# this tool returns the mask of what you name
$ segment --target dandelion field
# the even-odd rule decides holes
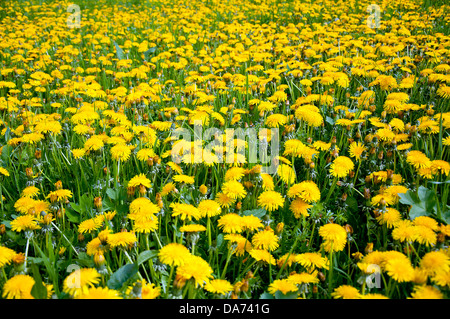
[[[412,0],[322,0],[181,1],[177,0],[19,1],[8,0],[0,2],[0,297],[7,299],[139,299],[335,299],[408,299],[447,299],[450,295],[450,106],[450,6],[446,1]],[[232,135],[232,148],[226,146],[227,129],[255,130],[256,138],[241,139]],[[263,147],[276,165],[275,172],[265,172],[261,152]],[[180,140],[177,129],[202,135],[204,139]],[[250,154],[254,145],[260,148],[256,161]],[[206,151],[212,140],[221,141]]]

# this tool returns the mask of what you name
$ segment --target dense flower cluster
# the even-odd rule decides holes
[[[399,0],[249,1],[180,1],[156,0],[120,3],[114,0],[86,1],[80,8],[80,27],[73,27],[66,0],[20,2],[5,0],[0,5],[0,294],[4,298],[144,299],[165,298],[446,298],[450,297],[450,193],[450,64],[449,5],[426,6],[426,1]],[[368,22],[367,6],[376,2],[381,22],[375,27]],[[376,289],[367,283],[371,276],[381,276],[381,286]],[[246,129],[247,136],[229,135],[228,129]],[[268,163],[276,164],[274,172],[264,170]],[[193,138],[201,132],[203,139]]]

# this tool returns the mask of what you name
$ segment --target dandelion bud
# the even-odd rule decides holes
[[[62,182],[60,180],[58,181],[54,184],[57,190],[59,190],[63,188],[62,186]]]
[[[53,214],[49,213],[51,214],[46,214],[43,219],[43,223],[46,225],[48,225],[52,222],[53,218]]]
[[[314,162],[310,162],[309,164],[309,168],[312,169],[316,168],[315,167],[315,163]]]
[[[6,233],[6,228],[4,224],[0,224],[0,235],[2,235]]]
[[[353,229],[351,225],[347,224],[344,226],[345,231],[349,234],[352,234],[353,233]]]
[[[33,172],[32,168],[26,168],[26,176],[30,178],[33,176]]]
[[[347,193],[343,193],[342,198],[341,196],[341,200],[345,202],[346,201],[348,196]]]
[[[65,210],[63,207],[62,209],[58,209],[56,217],[57,216],[58,218],[62,218],[65,214]]]
[[[383,159],[384,155],[383,151],[380,151],[378,154],[378,159],[381,160]]]
[[[368,254],[372,252],[373,252],[373,243],[368,243],[365,248],[365,253]]]
[[[444,243],[445,239],[445,234],[440,232],[440,233],[437,234],[437,242],[440,243]]]
[[[324,274],[322,272],[318,272],[317,277],[318,275],[318,277],[321,282],[325,282],[326,279]]]
[[[98,239],[99,239],[102,245],[106,245],[107,244],[108,236],[107,232],[100,232],[98,235]]]
[[[248,279],[250,279],[254,277],[254,276],[252,271],[248,271],[246,274],[245,278]]]
[[[42,152],[40,150],[36,150],[35,153],[35,158],[39,160],[41,158]]]
[[[368,200],[369,199],[371,198],[371,193],[369,188],[365,188],[364,191],[364,198]]]
[[[405,131],[409,131],[411,128],[411,124],[409,123],[408,122],[405,126]]]
[[[100,267],[104,265],[106,261],[105,257],[104,257],[103,253],[99,252],[96,252],[94,256],[94,262],[97,267]]]
[[[139,187],[139,192],[142,197],[146,192],[146,187],[144,185],[140,184]]]
[[[239,200],[236,204],[236,209],[239,210],[240,210],[242,206],[242,202],[240,201]]]
[[[104,167],[103,170],[104,174],[107,175],[108,173],[108,167]]]
[[[174,280],[173,285],[176,289],[181,289],[185,286],[186,282],[186,279],[180,275],[178,274],[177,274]]]
[[[387,112],[385,111],[384,110],[381,114],[381,116],[383,119],[386,118]]]
[[[127,187],[127,195],[130,197],[134,195],[135,193],[135,187],[131,186],[129,187]]]
[[[200,190],[201,194],[206,195],[206,194],[208,190],[208,188],[203,184],[199,187],[199,192]]]
[[[356,132],[355,134],[355,138],[360,139],[361,137],[361,136],[360,132]]]
[[[154,163],[154,161],[152,157],[149,157],[147,160],[147,162],[148,166],[152,167]]]
[[[356,260],[358,261],[362,259],[363,258],[363,254],[359,252],[356,252],[352,254],[352,257]]]
[[[20,265],[24,263],[25,261],[25,254],[23,253],[17,253],[13,258],[13,263],[16,265]]]
[[[233,292],[231,294],[231,299],[238,299],[238,295]]]
[[[241,291],[245,293],[249,290],[249,284],[248,280],[245,279],[244,278],[243,283],[241,287]]]
[[[369,107],[369,111],[373,113],[374,112],[376,111],[376,106],[374,105],[370,105]]]
[[[241,290],[241,287],[243,283],[240,281],[236,283],[235,282],[234,289],[234,293],[239,294]]]
[[[280,234],[281,234],[284,228],[284,224],[285,223],[282,222],[278,223],[275,229],[275,234],[279,235]]]
[[[94,206],[99,209],[101,209],[102,205],[102,198],[100,197],[95,197],[94,200]]]
[[[433,109],[429,109],[428,111],[427,109],[427,115],[429,116],[433,116],[435,112]]]
[[[81,232],[79,235],[78,233],[78,238],[77,238],[79,242],[85,241],[84,240],[85,238],[83,234]]]
[[[336,136],[333,136],[331,142],[332,145],[336,144],[337,141]]]
[[[310,137],[307,138],[307,143],[310,144],[312,143],[312,138]]]
[[[318,293],[318,287],[315,285],[314,284],[312,291],[315,295],[316,294]]]

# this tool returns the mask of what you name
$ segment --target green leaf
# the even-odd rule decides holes
[[[155,52],[157,48],[155,47],[153,47],[149,49],[143,53],[146,61],[147,60],[148,60],[150,56],[150,54],[154,53]]]
[[[36,299],[47,299],[47,289],[44,285],[41,278],[38,267],[34,264],[31,265],[31,266],[35,283],[32,288],[31,291],[31,295]]]
[[[107,283],[108,288],[117,290],[121,289],[125,282],[132,278],[138,271],[138,267],[137,265],[133,263],[134,264],[127,264],[118,269],[117,271],[113,273]]]
[[[116,190],[112,189],[113,188],[108,188],[106,191],[106,193],[111,200],[117,200],[118,195]]]
[[[79,213],[81,212],[81,208],[80,205],[78,205],[74,203],[70,203],[70,207],[75,211]]]
[[[154,251],[148,250],[145,251],[139,254],[137,258],[137,262],[138,266],[150,259],[157,257],[159,251],[157,250],[152,250]]]
[[[1,158],[4,163],[9,163],[11,154],[12,152],[12,146],[10,145],[4,145],[2,149]]]
[[[116,49],[117,57],[120,60],[125,59],[125,55],[123,51],[115,41],[114,40],[114,45]]]
[[[417,197],[416,194],[408,190],[406,193],[399,193],[398,195],[400,198],[400,203],[408,205],[413,205],[419,202]]]
[[[267,292],[265,292],[260,295],[260,299],[274,299],[273,295]]]
[[[68,218],[70,222],[78,224],[79,222],[80,224],[80,216],[74,209],[70,208],[67,207],[65,211],[66,215]]]
[[[298,293],[297,291],[293,292],[289,292],[286,294],[285,294],[280,291],[276,291],[275,294],[275,299],[297,299]]]
[[[257,209],[249,210],[247,210],[242,213],[247,216],[253,215],[259,218],[261,218],[266,214],[266,210],[261,208]]]

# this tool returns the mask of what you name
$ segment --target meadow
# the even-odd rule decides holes
[[[445,0],[290,0],[188,0],[97,0],[33,0],[23,1],[3,0],[0,9],[0,298],[11,299],[326,299],[448,299],[450,295],[450,205],[450,5]],[[226,141],[225,130],[238,128],[257,131],[256,139],[232,136],[232,148],[221,142],[208,149],[213,139],[180,140],[177,131],[202,132],[215,128],[214,141]],[[277,164],[275,172],[266,172],[261,159],[251,160],[250,151],[254,145],[271,150],[267,155]],[[276,140],[277,152],[269,147]],[[219,160],[225,153],[231,161]]]

